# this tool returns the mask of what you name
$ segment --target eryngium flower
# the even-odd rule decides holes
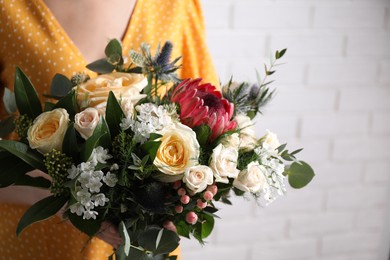
[[[234,111],[234,104],[223,98],[221,92],[216,89],[216,87],[208,83],[206,84],[200,84],[202,79],[190,80],[192,79],[186,79],[177,86],[173,91],[171,98],[171,101],[180,104],[180,119],[182,123],[190,127],[195,127],[204,124],[209,126],[211,130],[211,134],[210,139],[212,140],[218,137],[228,131],[236,128],[236,121],[231,121]]]

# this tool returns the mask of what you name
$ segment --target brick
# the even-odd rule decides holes
[[[373,115],[372,128],[372,132],[375,134],[390,134],[390,113],[377,113]]]
[[[268,111],[273,112],[285,112],[289,113],[294,112],[317,111],[333,111],[336,106],[336,90],[328,89],[320,89],[290,88],[279,86],[277,90],[275,97],[267,106]]]
[[[338,161],[371,160],[390,159],[390,149],[387,148],[390,146],[390,139],[386,137],[377,137],[372,136],[370,137],[360,137],[341,139],[336,139],[334,143],[333,158]]]
[[[376,32],[368,31],[370,32],[348,33],[347,48],[346,50],[347,56],[358,56],[362,57],[367,56],[371,57],[375,56],[384,57],[390,57],[390,33],[383,33],[380,31]]]
[[[341,253],[356,252],[363,252],[369,250],[377,250],[380,242],[381,234],[380,232],[376,233],[377,232],[368,233],[370,232],[363,232],[355,231],[357,232],[343,233],[332,235],[325,236],[323,239],[322,250],[323,255],[329,255]]]
[[[380,74],[379,81],[381,84],[386,84],[388,87],[390,83],[390,60],[386,60],[386,61],[381,62],[380,70]]]
[[[314,32],[310,31],[297,31],[293,33],[273,32],[271,34],[271,38],[270,45],[272,49],[279,49],[288,48],[287,57],[310,57],[311,60],[314,57],[338,57],[342,55],[343,47],[343,36],[341,33],[333,31],[320,31],[318,30]]]
[[[278,138],[281,143],[285,143],[291,138],[297,137],[298,123],[298,116],[288,116],[281,114],[267,113],[266,107],[264,113],[265,114],[259,115],[254,119],[255,123],[255,127],[258,138],[259,137],[263,136],[266,132],[267,129],[277,134]]]
[[[360,111],[364,112],[371,111],[379,112],[381,110],[385,111],[390,110],[390,89],[379,89],[372,90],[374,89],[342,89],[340,92],[340,97],[339,106],[341,111]]]
[[[367,134],[369,130],[370,119],[368,114],[360,113],[353,114],[339,113],[323,114],[325,113],[318,113],[311,115],[303,116],[301,129],[301,133],[302,137],[324,137],[341,136],[358,135]]]
[[[259,71],[261,74],[264,70],[264,62],[268,62],[269,61],[265,58],[258,56],[256,57],[252,56],[245,57],[247,58],[242,57],[238,59],[235,61],[231,61],[229,65],[229,73],[230,75],[225,82],[229,81],[230,80],[230,76],[233,76],[233,80],[239,82],[246,82],[257,83],[256,71]]]
[[[331,155],[331,141],[324,138],[319,138],[315,140],[309,139],[311,140],[293,140],[289,141],[287,147],[289,151],[293,151],[300,148],[305,148],[299,153],[295,156],[300,160],[310,163],[314,168],[315,164],[327,162]]]
[[[336,255],[331,255],[320,257],[319,256],[318,260],[376,260],[381,259],[383,258],[378,258],[378,254],[377,252],[371,251],[372,252],[368,252],[348,253],[339,253]]]
[[[230,72],[229,67],[228,61],[225,59],[213,59],[214,65],[218,75],[220,82],[223,84],[229,81],[229,80],[232,75]]]
[[[231,20],[231,6],[229,3],[219,2],[214,2],[202,0],[202,9],[204,10],[204,14],[205,24],[207,28],[214,29],[218,28],[219,29],[224,28],[222,29],[228,28]]]
[[[339,7],[331,6],[320,6],[315,9],[314,21],[313,24],[315,28],[335,28],[339,30],[341,28],[382,28],[385,17],[385,9],[382,7],[373,7],[369,6],[364,7],[354,6],[337,6]]]
[[[327,209],[331,210],[335,210],[346,211],[353,209],[368,209],[382,207],[387,204],[388,195],[388,191],[387,187],[368,186],[366,187],[346,187],[342,188],[330,189],[327,192],[327,199],[326,203]]]
[[[229,245],[222,246],[209,244],[205,246],[196,246],[196,250],[188,250],[187,243],[194,243],[198,244],[198,242],[193,239],[191,240],[181,240],[186,241],[181,251],[182,253],[182,259],[191,260],[196,260],[203,259],[208,260],[217,259],[232,260],[237,259],[248,260],[250,259],[246,257],[249,253],[249,247],[245,246],[246,245],[242,246],[235,244],[233,247]],[[188,248],[193,249],[193,247]]]
[[[306,238],[304,239],[282,240],[269,243],[260,243],[255,246],[252,251],[252,259],[261,259],[284,260],[294,260],[311,259],[315,259],[317,252],[317,240],[313,238]]]
[[[227,58],[225,57],[234,58],[240,58],[245,59],[248,57],[263,57],[265,49],[266,43],[266,35],[261,33],[245,32],[235,31],[218,30],[209,33],[209,37],[208,41],[210,50],[214,58]]]
[[[303,215],[293,215],[290,219],[289,231],[289,235],[294,238],[297,237],[320,236],[327,234],[335,233],[353,230],[355,219],[355,215],[353,212],[343,213],[338,212],[336,213],[326,213],[322,212],[317,214]]]
[[[384,226],[386,213],[384,209],[378,209],[376,210],[362,210],[358,212],[357,217],[357,227],[358,229],[365,228],[371,229],[375,228],[380,230]]]
[[[380,161],[378,162],[371,162],[367,163],[365,167],[364,180],[366,183],[370,183],[386,185],[390,179],[390,162],[388,161]]]
[[[377,76],[377,66],[375,62],[371,62],[366,59],[350,59],[341,61],[317,62],[310,62],[308,70],[308,85],[324,86],[329,87],[330,85],[339,87],[352,86],[356,86],[367,87],[367,85],[372,85],[372,84]]]
[[[297,4],[293,5],[285,5],[277,4],[269,5],[257,2],[247,3],[238,2],[234,7],[234,28],[239,28],[308,28],[310,24],[310,6],[304,5],[297,6]]]
[[[316,164],[314,168],[316,174],[311,185],[321,188],[327,188],[338,187],[353,186],[359,184],[363,178],[363,173],[364,169],[363,165],[355,162],[348,163],[342,162],[338,163],[332,162],[333,163],[326,162],[321,164]]]
[[[222,221],[216,221],[218,222],[231,221],[242,218],[249,217],[254,215],[254,208],[258,206],[256,204],[253,199],[249,200],[247,200],[241,197],[239,197],[232,195],[230,199],[233,205],[229,205],[222,203],[216,203],[216,207],[220,210],[215,214],[221,217]]]

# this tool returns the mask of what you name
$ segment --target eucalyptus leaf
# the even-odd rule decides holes
[[[24,214],[18,223],[16,232],[17,236],[27,227],[32,224],[36,222],[44,220],[51,217],[59,211],[65,204],[69,200],[68,196],[57,196],[59,197],[50,196],[39,201],[30,207]]]
[[[307,185],[313,178],[315,174],[314,173],[313,169],[306,163],[302,161],[298,162],[295,162],[291,165],[287,171],[289,184],[294,188],[298,189],[303,187]]]
[[[127,230],[126,226],[122,220],[119,225],[119,233],[123,240],[123,249],[126,256],[128,256],[130,251],[131,242],[130,237]]]
[[[42,109],[40,101],[37,93],[31,82],[21,69],[17,66],[15,74],[15,83],[14,87],[15,97],[16,103],[20,114],[24,115],[24,114],[28,115],[31,119],[35,119],[39,115],[42,113]]]
[[[57,97],[63,97],[67,95],[72,89],[72,84],[70,80],[65,76],[57,73],[53,78],[51,83],[50,94],[51,95]]]
[[[38,169],[45,172],[46,168],[43,162],[43,158],[42,155],[37,152],[33,150],[27,145],[23,143],[15,141],[9,140],[0,140],[0,148],[7,151],[12,154],[16,156],[31,166],[35,168],[33,169]]]
[[[87,220],[82,217],[77,215],[73,213],[68,212],[68,218],[73,225],[78,229],[86,234],[90,236],[94,236],[99,230],[101,226],[101,224],[103,220],[103,216],[99,214],[97,218],[98,219],[91,219]]]
[[[105,53],[107,57],[109,57],[114,54],[117,54],[122,55],[122,47],[120,42],[116,39],[111,39],[113,40],[110,40],[105,49]]]
[[[120,133],[121,131],[120,124],[122,120],[125,116],[123,111],[113,92],[111,91],[110,91],[107,102],[106,111],[106,118],[108,127],[110,131],[112,137],[114,137]]]
[[[12,114],[16,112],[17,111],[17,107],[16,102],[15,95],[12,91],[7,88],[4,88],[4,92],[3,99],[4,106],[8,114]]]
[[[10,134],[10,133],[14,131],[15,127],[14,121],[14,117],[12,116],[10,116],[5,119],[6,120],[0,121],[0,138],[3,138]]]
[[[86,67],[92,71],[102,74],[104,74],[112,72],[115,68],[115,66],[108,62],[106,58],[104,58],[93,62],[87,65]]]

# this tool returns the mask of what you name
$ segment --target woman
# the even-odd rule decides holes
[[[163,1],[143,0],[115,0],[111,1],[99,0],[66,1],[46,0],[1,0],[0,37],[3,43],[0,47],[1,95],[4,87],[13,88],[15,67],[19,66],[30,78],[40,95],[49,92],[50,81],[56,72],[70,77],[75,73],[85,71],[91,75],[91,71],[86,71],[85,64],[102,57],[104,48],[109,38],[122,38],[124,55],[131,49],[137,49],[142,42],[150,43],[154,50],[159,42],[172,41],[174,45],[173,58],[182,55],[183,69],[179,72],[181,77],[202,77],[206,81],[219,84],[206,47],[203,21],[199,1],[195,0],[167,0]],[[9,187],[0,190],[0,258],[9,259],[90,259],[106,259],[112,252],[112,247],[97,238],[88,243],[88,238],[66,222],[57,217],[33,225],[23,232],[20,238],[15,237],[16,224],[28,206],[48,195],[45,191],[22,187]],[[105,223],[99,236],[102,239],[114,245],[120,243],[116,230]],[[0,118],[6,117],[5,108],[1,105]]]

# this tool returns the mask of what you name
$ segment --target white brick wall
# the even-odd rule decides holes
[[[287,47],[288,51],[284,59],[287,64],[280,67],[274,77],[277,95],[256,123],[259,136],[268,128],[278,133],[280,139],[288,143],[292,149],[304,147],[301,157],[311,163],[317,174],[311,185],[302,190],[289,189],[287,196],[278,200],[266,208],[259,208],[253,201],[233,197],[233,206],[220,205],[222,219],[217,219],[215,231],[203,248],[194,240],[183,240],[183,260],[207,259],[242,260],[308,259],[329,260],[387,260],[390,247],[390,9],[390,0],[203,0],[209,46],[222,82],[226,82],[233,73],[235,80],[255,81],[255,68],[262,72],[262,63],[267,61],[271,52]]]

